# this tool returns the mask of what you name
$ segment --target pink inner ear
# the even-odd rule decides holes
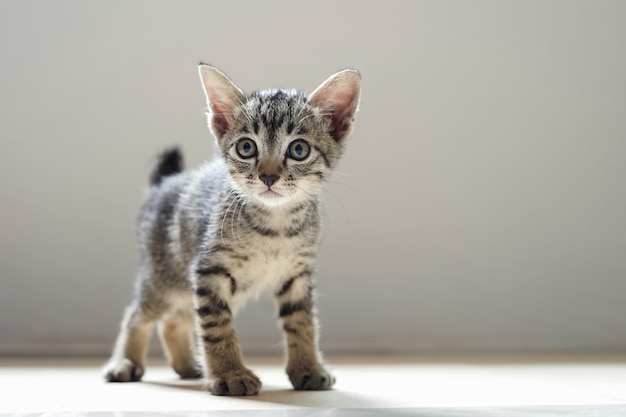
[[[210,122],[211,128],[219,141],[228,128],[236,108],[241,105],[244,100],[244,95],[227,76],[215,68],[207,65],[200,65],[199,70],[201,79],[205,92],[210,112]]]
[[[210,101],[212,124],[214,128],[219,135],[223,135],[229,127],[229,120],[234,111],[234,107],[225,95],[224,90],[213,89],[215,90],[210,91]]]
[[[335,110],[336,116],[335,114],[336,119],[341,120],[351,116],[356,109],[355,96],[354,92],[351,90],[346,90],[340,91],[335,95],[335,104],[334,104],[336,111]]]
[[[223,114],[219,112],[213,111],[212,114],[212,122],[213,128],[217,134],[221,136],[225,133],[228,128],[228,121],[227,119]]]
[[[341,90],[335,92],[334,99],[336,106],[340,108],[344,108],[345,110],[349,110],[354,101],[355,95],[354,91],[348,88]]]
[[[331,134],[336,141],[340,142],[348,136],[351,132],[353,119],[357,109],[359,101],[360,89],[360,77],[357,71],[346,70],[332,76],[313,92],[309,99],[312,104],[320,108],[323,116],[327,117],[331,122]]]
[[[332,121],[332,129],[331,134],[336,141],[341,141],[346,135],[349,130],[358,103],[355,90],[349,88],[342,88],[333,90],[320,92],[314,100],[322,107],[323,113],[329,115]]]

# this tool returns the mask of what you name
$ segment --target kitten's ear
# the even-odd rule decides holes
[[[349,136],[353,128],[354,117],[358,109],[360,94],[360,73],[356,70],[345,70],[332,75],[312,93],[309,98],[309,103],[321,108],[323,115],[331,119],[331,134],[337,142],[341,142]]]
[[[227,130],[237,107],[241,106],[245,99],[243,92],[223,73],[215,67],[204,64],[199,64],[199,73],[203,85],[208,107],[210,111],[210,127],[216,137],[219,140]]]

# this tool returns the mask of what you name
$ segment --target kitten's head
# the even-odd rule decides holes
[[[209,124],[225,159],[235,186],[248,197],[267,206],[299,203],[316,195],[325,178],[336,164],[343,150],[346,140],[352,131],[360,94],[360,74],[354,70],[345,70],[333,75],[309,95],[297,91],[277,90],[266,90],[246,95],[220,71],[212,66],[201,64],[199,70],[207,100]]]

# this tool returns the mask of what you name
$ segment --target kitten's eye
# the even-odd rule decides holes
[[[290,143],[287,152],[287,156],[297,161],[301,161],[307,158],[310,152],[310,146],[305,140],[301,139],[297,139]]]
[[[239,156],[244,159],[248,159],[254,157],[257,153],[257,148],[255,143],[252,139],[248,138],[242,138],[237,142],[236,146],[236,150]]]

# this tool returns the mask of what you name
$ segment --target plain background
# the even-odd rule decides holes
[[[323,348],[329,353],[614,352],[626,350],[626,3],[622,1],[302,1],[54,1],[2,0],[0,8],[0,354],[108,354],[116,335],[123,308],[129,300],[135,268],[134,220],[155,154],[169,146],[180,144],[191,167],[211,157],[215,148],[204,118],[205,105],[196,67],[200,60],[220,67],[245,91],[281,86],[311,91],[333,72],[350,66],[362,70],[362,106],[349,147],[326,192],[328,229],[319,258],[317,275]],[[241,311],[236,326],[247,353],[280,353],[281,340],[272,299],[264,298]]]

